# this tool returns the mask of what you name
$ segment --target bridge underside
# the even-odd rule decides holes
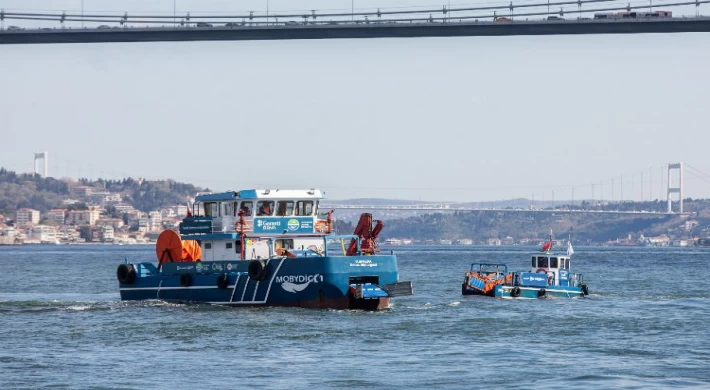
[[[124,42],[195,41],[326,39],[359,38],[403,38],[428,37],[496,36],[537,35],[604,34],[675,33],[702,32],[710,32],[710,18],[678,18],[661,20],[631,20],[609,21],[586,20],[519,22],[471,22],[395,24],[328,25],[273,26],[252,27],[172,28],[135,28],[24,30],[0,31],[0,44],[94,43]]]

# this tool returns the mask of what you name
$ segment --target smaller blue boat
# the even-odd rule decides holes
[[[531,255],[531,271],[509,272],[506,264],[482,263],[473,263],[466,273],[462,287],[462,295],[478,295],[502,298],[526,298],[530,299],[548,297],[556,297],[567,298],[588,296],[589,291],[582,274],[570,272],[571,255],[573,251],[570,243],[568,246],[568,255],[558,255],[551,253],[551,241],[542,248],[547,252]]]

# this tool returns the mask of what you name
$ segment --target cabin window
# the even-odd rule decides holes
[[[294,203],[293,201],[280,201],[278,202],[277,211],[277,216],[288,216],[293,215]]]
[[[223,215],[226,216],[234,216],[234,204],[231,202],[226,202],[228,203],[223,203],[224,210]]]
[[[547,268],[548,266],[548,258],[546,257],[539,257],[538,260],[538,268]]]
[[[532,258],[532,268],[537,268],[537,259],[534,255]]]
[[[273,215],[274,207],[274,202],[272,201],[261,201],[257,202],[257,216],[269,216]]]
[[[218,207],[217,203],[213,202],[209,202],[204,204],[204,206],[205,216],[214,217],[220,216],[219,215]]]
[[[235,241],[235,252],[237,253],[241,253],[241,241]]]
[[[274,242],[274,250],[283,248],[284,249],[293,249],[294,247],[294,240],[292,239],[276,239]]]
[[[296,206],[295,215],[302,216],[308,216],[313,215],[314,209],[314,202],[312,201],[297,201]]]
[[[550,268],[558,268],[558,258],[556,257],[551,257],[550,260]]]
[[[569,269],[570,267],[570,259],[565,259],[565,269]]]
[[[244,216],[252,216],[253,205],[253,201],[242,201],[241,204],[240,211],[242,211]]]
[[[212,244],[207,242],[204,245],[204,249],[206,250],[210,250],[212,248]]]
[[[226,245],[226,249],[231,249],[233,244],[231,242],[227,242]]]

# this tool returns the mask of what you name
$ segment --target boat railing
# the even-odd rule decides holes
[[[580,287],[584,282],[583,275],[580,273],[570,273],[569,278],[569,285],[572,287]]]
[[[350,240],[356,240],[356,244],[358,249],[357,255],[361,255],[362,253],[360,250],[361,243],[360,242],[360,237],[356,235],[328,235],[323,237],[324,243],[324,255],[327,256],[331,250],[330,250],[328,245],[330,240],[331,244],[339,244],[342,251],[342,255],[345,256],[346,254],[346,246],[350,245]]]
[[[508,274],[507,269],[507,265],[499,263],[471,263],[471,271],[481,273],[493,273],[506,275]],[[502,272],[501,270],[502,267]]]

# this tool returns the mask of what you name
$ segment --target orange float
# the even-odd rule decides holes
[[[196,240],[183,240],[182,243],[182,261],[186,262],[201,261],[201,248],[199,244]]]
[[[315,228],[316,232],[323,233],[330,233],[330,231],[328,223],[326,220],[318,220],[315,225]]]

